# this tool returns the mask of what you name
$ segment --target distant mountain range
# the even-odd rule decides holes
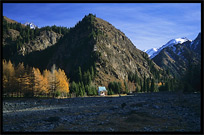
[[[181,44],[187,41],[192,41],[190,40],[185,37],[181,38],[173,39],[166,43],[166,44],[159,48],[153,48],[146,50],[143,51],[146,52],[151,59],[153,58],[160,53],[161,50],[167,47],[169,47],[179,44]]]
[[[171,40],[161,47],[157,49],[156,48],[152,48],[144,51],[148,54],[148,55],[156,64],[162,68],[167,69],[174,75],[178,77],[179,77],[184,74],[188,67],[189,63],[190,60],[191,64],[196,64],[194,65],[200,64],[201,58],[201,34],[200,32],[194,41],[193,39],[193,41],[186,38],[187,37],[174,39]]]

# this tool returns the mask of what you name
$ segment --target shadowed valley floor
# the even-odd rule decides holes
[[[57,132],[64,131],[68,132],[73,131],[141,131],[147,132],[156,131],[192,131],[196,132],[200,131],[200,94],[184,94],[180,97],[175,93],[150,93],[142,94],[142,93],[134,96],[112,97],[92,97],[80,98],[58,99],[7,99],[3,101],[3,131],[10,131],[15,132],[19,131],[24,132]]]

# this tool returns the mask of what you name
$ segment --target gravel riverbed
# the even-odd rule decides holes
[[[201,128],[200,125],[200,105],[201,101],[199,93],[191,94],[184,94],[180,97],[175,93],[141,93],[134,96],[110,97],[90,97],[78,98],[56,99],[42,99],[38,98],[32,99],[3,99],[3,131],[6,132],[65,132],[70,132],[74,131],[81,132],[91,131],[98,132],[96,131],[121,132],[160,132],[199,132]]]

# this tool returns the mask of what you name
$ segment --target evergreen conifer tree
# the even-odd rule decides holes
[[[154,80],[155,79],[151,79],[151,84],[150,91],[153,92],[154,92],[155,87]]]
[[[144,74],[143,87],[143,92],[146,92],[147,90],[146,78]]]

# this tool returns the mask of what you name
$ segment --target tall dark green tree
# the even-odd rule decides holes
[[[136,71],[135,70],[134,78],[134,82],[137,83],[138,83],[139,79]]]
[[[175,83],[174,79],[171,79],[170,82],[170,90],[173,91],[174,91],[174,87]]]
[[[125,91],[127,93],[129,93],[128,87],[126,81],[124,79]]]
[[[118,93],[121,94],[122,89],[122,85],[121,82],[118,82],[118,86],[117,84],[118,89]]]
[[[81,84],[80,91],[80,95],[83,96],[85,95],[85,89],[83,81]]]
[[[147,92],[150,92],[150,88],[149,83],[150,85],[150,79],[148,77],[146,80],[147,85],[146,83],[147,87]]]
[[[121,82],[117,82],[113,81],[115,82],[110,82],[108,85],[108,90],[112,90],[113,92],[113,93],[117,94],[121,94],[120,93],[122,89],[122,87]]]
[[[94,77],[94,69],[92,65],[91,67],[91,78],[93,81]]]
[[[26,43],[26,32],[24,28],[22,35],[23,39],[23,43]]]
[[[39,36],[40,32],[39,28],[36,27],[34,31],[34,33],[35,37]]]
[[[27,27],[27,36],[26,34],[27,39],[27,43],[30,42],[30,28]]]
[[[7,21],[5,20],[3,20],[3,34],[7,34],[8,32],[9,27]]]
[[[154,82],[155,84],[154,79],[151,79],[151,84],[150,91],[153,92],[154,92],[155,88],[155,86]]]
[[[70,86],[70,93],[78,93],[78,84],[73,81]]]
[[[90,84],[92,79],[91,80],[91,75],[88,69],[87,74],[87,84]]]
[[[31,40],[35,39],[34,38],[34,30],[31,30]]]
[[[81,67],[79,65],[78,72],[78,76],[79,82],[82,82],[82,74]]]
[[[146,92],[147,90],[146,77],[144,74],[143,85],[143,92]]]
[[[170,91],[170,84],[168,80],[167,80],[165,84],[165,87],[166,91]]]

